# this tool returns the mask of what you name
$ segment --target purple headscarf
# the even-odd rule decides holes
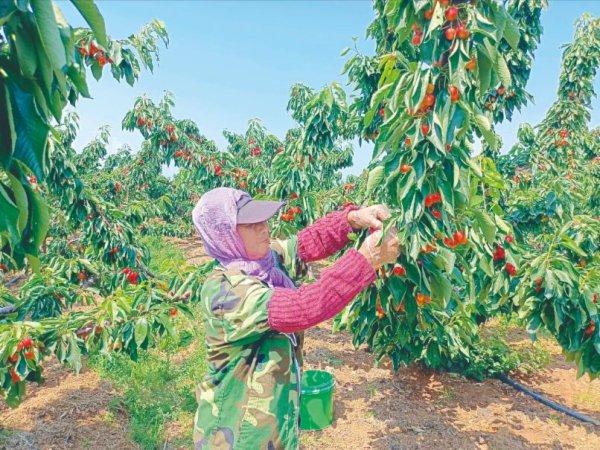
[[[296,288],[291,279],[287,277],[285,273],[276,267],[273,252],[269,251],[266,256],[258,260],[250,260],[246,253],[244,244],[236,230],[237,220],[237,202],[244,197],[251,197],[246,192],[230,188],[220,187],[207,192],[202,196],[193,209],[192,215],[193,221],[203,241],[207,253],[221,263],[224,267],[239,269],[250,275],[258,278],[266,283],[271,287],[277,287]]]

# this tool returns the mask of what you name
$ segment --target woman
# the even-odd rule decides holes
[[[302,331],[332,317],[344,308],[357,294],[374,281],[376,267],[395,261],[399,253],[399,245],[396,236],[388,236],[377,246],[382,231],[376,231],[367,238],[359,250],[350,249],[329,268],[324,270],[316,282],[296,287],[290,277],[300,276],[306,268],[306,263],[324,258],[342,249],[348,242],[348,232],[371,227],[380,230],[382,221],[390,217],[387,209],[381,205],[360,209],[353,206],[331,213],[287,240],[271,243],[267,221],[283,206],[283,202],[256,201],[243,191],[227,188],[217,188],[204,194],[193,209],[193,220],[208,253],[221,263],[203,284],[200,297],[206,337],[209,368],[204,380],[197,389],[198,408],[195,419],[194,437],[195,449],[294,449],[298,447],[300,369],[302,362]]]

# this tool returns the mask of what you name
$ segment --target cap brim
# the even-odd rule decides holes
[[[252,200],[239,209],[237,215],[237,224],[251,224],[265,221],[274,216],[285,203],[282,201],[274,201]]]

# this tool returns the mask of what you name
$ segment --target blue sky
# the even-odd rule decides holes
[[[122,0],[117,1],[96,1],[106,21],[108,32],[114,38],[122,38],[136,31],[153,18],[161,19],[166,23],[171,42],[167,49],[161,48],[160,62],[154,73],[144,72],[133,88],[106,75],[99,83],[90,77],[90,88],[93,99],[84,99],[78,103],[77,111],[80,116],[80,131],[75,144],[78,149],[94,137],[101,125],[110,124],[112,136],[111,151],[126,143],[136,150],[141,142],[140,134],[121,131],[121,120],[138,95],[145,94],[158,101],[166,90],[172,91],[175,99],[175,117],[193,119],[205,135],[224,149],[223,129],[242,132],[250,118],[260,118],[269,130],[281,138],[294,123],[286,111],[291,84],[301,82],[317,89],[332,81],[346,82],[341,72],[345,59],[339,55],[343,48],[352,44],[352,37],[359,37],[359,49],[370,54],[375,45],[364,38],[366,28],[373,18],[371,2],[366,0],[326,1],[136,1]],[[506,150],[515,142],[518,125],[522,122],[538,123],[556,97],[561,54],[560,45],[571,41],[574,21],[585,11],[600,15],[600,1],[550,0],[550,7],[542,16],[544,32],[536,57],[528,89],[534,96],[535,102],[498,128]],[[359,173],[370,160],[371,146],[356,146],[354,165],[347,173]],[[60,0],[59,4],[72,25],[83,25],[82,20],[69,3]],[[596,98],[593,104],[592,124],[598,125],[600,121],[600,101]],[[600,92],[599,76],[595,83],[596,92]]]

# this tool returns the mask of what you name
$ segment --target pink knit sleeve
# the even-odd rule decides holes
[[[275,288],[268,304],[268,322],[271,329],[287,333],[300,331],[313,326],[336,315],[360,292],[375,280],[376,275],[374,269],[364,256],[354,249],[349,249],[333,266],[324,270],[316,282],[302,285],[297,289]]]
[[[327,257],[340,250],[349,242],[347,234],[353,231],[347,219],[348,212],[359,208],[354,205],[350,205],[343,210],[330,213],[298,233],[298,255],[301,260],[305,262],[316,261]]]

